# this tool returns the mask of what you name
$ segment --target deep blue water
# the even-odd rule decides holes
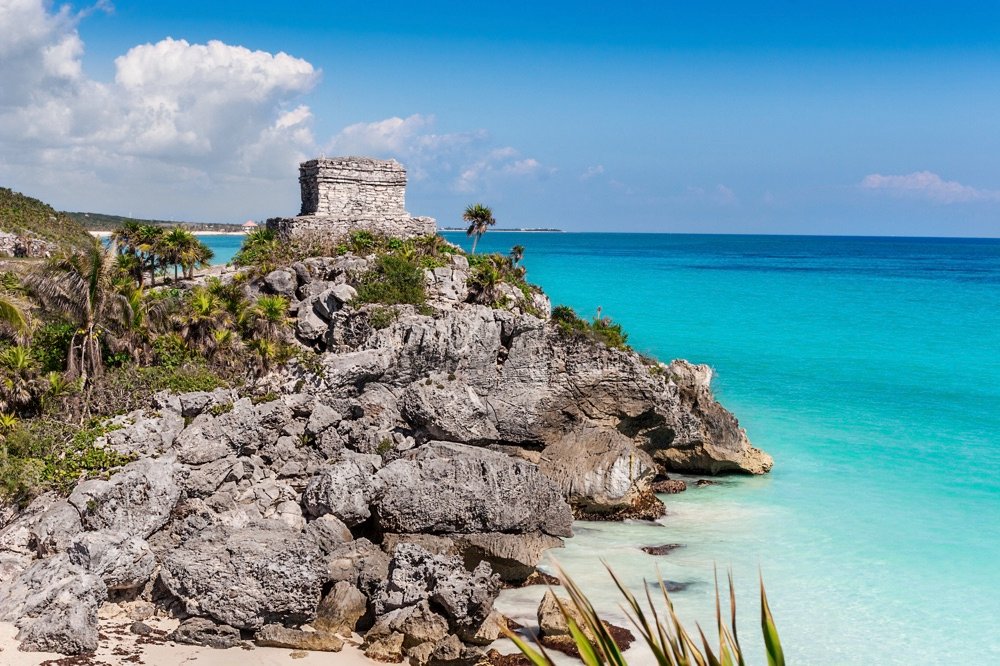
[[[523,244],[529,279],[543,287],[556,303],[570,304],[585,316],[601,311],[626,325],[633,347],[665,360],[682,357],[715,367],[717,397],[738,416],[753,442],[775,456],[775,471],[762,478],[728,478],[724,483],[666,498],[669,515],[657,524],[577,524],[577,537],[555,555],[610,614],[619,604],[599,563],[602,556],[637,590],[660,569],[666,578],[694,583],[674,597],[682,616],[712,627],[712,571],[731,567],[737,580],[745,643],[757,633],[757,569],[762,570],[790,664],[887,664],[1000,663],[1000,289],[1000,240],[609,234],[489,233],[480,240],[481,251],[503,251]],[[687,545],[665,557],[646,556],[636,546],[674,542]],[[530,592],[504,594],[511,612],[528,614]],[[468,245],[463,234],[445,234],[450,240]],[[754,644],[751,663],[762,663]]]

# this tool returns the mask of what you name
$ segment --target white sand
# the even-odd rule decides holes
[[[114,618],[101,618],[100,623],[101,638],[98,651],[93,655],[93,664],[110,664],[116,666],[154,665],[159,666],[277,666],[319,665],[334,666],[372,666],[379,663],[366,658],[358,647],[361,638],[355,636],[354,641],[347,641],[342,651],[337,653],[295,651],[286,649],[257,647],[253,649],[235,648],[221,650],[173,643],[157,638],[150,642],[129,632],[132,621],[123,616]],[[60,654],[19,651],[15,637],[17,630],[13,624],[0,622],[0,663],[4,666],[38,666],[46,661],[63,658]],[[155,617],[144,621],[151,627],[169,632],[178,624],[176,620]]]

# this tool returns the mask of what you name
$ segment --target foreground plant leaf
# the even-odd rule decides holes
[[[761,579],[760,585],[761,603],[761,616],[762,628],[769,666],[784,666],[785,662],[777,630],[767,601],[766,594],[762,578]]]
[[[612,570],[604,564],[626,603],[622,609],[643,639],[659,666],[746,666],[746,661],[737,637],[735,593],[731,571],[728,577],[730,602],[730,628],[723,624],[717,575],[715,583],[716,603],[716,621],[719,634],[719,653],[715,653],[701,627],[696,628],[702,643],[700,647],[681,623],[672,603],[664,581],[658,572],[658,580],[668,615],[661,620],[647,585],[646,594],[648,613]],[[588,666],[627,666],[627,661],[611,634],[606,623],[602,621],[591,603],[571,578],[559,567],[560,576],[571,599],[567,605],[557,597],[557,602],[582,661]],[[784,666],[785,662],[776,627],[768,605],[761,579],[761,621],[768,666]],[[540,652],[532,648],[520,637],[505,628],[504,633],[535,666],[553,666],[553,662],[539,643]]]

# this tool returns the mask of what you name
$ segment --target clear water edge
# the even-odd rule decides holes
[[[714,626],[712,575],[732,569],[737,585],[742,637],[755,664],[764,662],[758,634],[757,575],[762,572],[790,664],[889,664],[1000,663],[1000,477],[1000,241],[978,240],[657,235],[504,233],[484,235],[480,251],[501,251],[523,244],[530,279],[544,287],[555,303],[567,303],[586,315],[599,308],[625,325],[634,348],[666,359],[682,357],[714,366],[717,397],[738,416],[753,442],[776,457],[775,471],[764,477],[727,477],[722,484],[664,497],[669,514],[657,523],[579,523],[565,548],[551,553],[609,615],[621,617],[620,600],[600,562],[602,558],[637,592],[657,575],[693,585],[671,596],[684,620]],[[516,617],[531,619],[541,590],[504,592],[499,606]],[[238,237],[206,237],[222,262],[240,244]],[[661,558],[644,554],[638,546],[680,542],[685,546]],[[448,234],[450,241],[465,243],[464,234]]]

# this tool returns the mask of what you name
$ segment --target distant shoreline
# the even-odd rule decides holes
[[[191,231],[196,236],[245,236],[247,232],[239,231]],[[114,232],[107,230],[90,230],[91,235],[100,238],[108,237]]]
[[[564,230],[556,228],[492,228],[488,231],[492,233],[498,232],[511,233],[565,233]],[[465,228],[442,227],[437,230],[440,232],[466,232]]]

